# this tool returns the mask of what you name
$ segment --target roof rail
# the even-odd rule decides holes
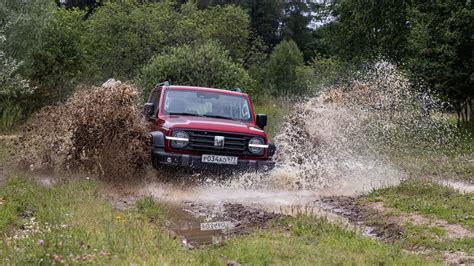
[[[239,88],[235,88],[230,90],[233,90],[231,91],[240,92],[241,94],[242,90]]]
[[[164,86],[169,87],[170,85],[169,81],[164,81],[164,82],[156,84],[155,87],[156,88],[162,86]]]

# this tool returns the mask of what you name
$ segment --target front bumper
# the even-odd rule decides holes
[[[177,154],[165,152],[164,150],[154,150],[152,153],[153,166],[157,168],[161,166],[166,166],[188,168],[194,170],[229,170],[252,171],[268,171],[274,168],[276,162],[269,160],[245,160],[239,159],[237,165],[225,165],[221,164],[205,163],[201,161],[201,156],[197,155]]]

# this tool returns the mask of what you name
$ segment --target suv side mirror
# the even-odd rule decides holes
[[[264,128],[267,124],[267,115],[263,114],[257,114],[256,118],[256,122],[257,126],[261,128],[261,129],[265,129]]]
[[[155,104],[153,103],[145,103],[144,106],[143,112],[144,116],[148,119],[153,119],[153,116],[155,112]]]

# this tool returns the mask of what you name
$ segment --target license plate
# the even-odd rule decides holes
[[[233,227],[232,222],[224,221],[222,222],[215,222],[201,223],[200,226],[201,231],[221,230],[229,229]]]
[[[230,156],[209,155],[202,155],[202,162],[207,163],[221,164],[225,164],[236,165],[238,162],[238,157]]]

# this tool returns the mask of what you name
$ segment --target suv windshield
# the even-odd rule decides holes
[[[252,119],[248,102],[246,97],[222,93],[205,91],[191,90],[166,90],[162,112],[166,114],[189,115],[211,117],[227,119],[250,121]]]

